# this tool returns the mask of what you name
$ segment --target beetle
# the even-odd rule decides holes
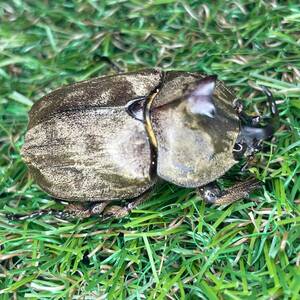
[[[259,182],[255,179],[249,179],[223,191],[211,183],[223,175],[245,155],[249,157],[259,150],[262,142],[271,137],[278,126],[278,112],[271,93],[265,89],[271,112],[264,125],[258,116],[252,117],[244,112],[242,103],[237,99],[233,91],[216,77],[197,72],[175,71],[164,71],[156,68],[145,70],[100,77],[65,86],[50,93],[34,104],[29,114],[29,122],[22,154],[32,176],[41,189],[55,198],[66,201],[70,204],[62,211],[44,210],[17,217],[21,219],[46,214],[53,214],[59,217],[75,216],[80,217],[88,217],[92,215],[123,217],[146,199],[153,186],[161,179],[182,187],[198,188],[204,200],[217,204],[230,203],[248,195],[248,193],[259,187]],[[115,205],[115,200],[124,202],[123,207]]]

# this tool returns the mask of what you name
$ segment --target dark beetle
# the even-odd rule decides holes
[[[258,148],[262,141],[272,136],[278,117],[277,109],[270,93],[267,91],[272,117],[268,125],[261,126],[257,117],[250,117],[244,113],[233,92],[215,77],[193,72],[169,71],[165,72],[158,69],[151,69],[135,72],[101,77],[81,82],[57,89],[34,104],[30,112],[30,119],[22,154],[34,179],[42,189],[55,198],[73,202],[64,212],[40,211],[29,216],[53,213],[59,216],[68,215],[87,216],[98,214],[122,216],[145,199],[148,191],[160,178],[182,187],[201,187],[203,198],[216,204],[229,203],[242,197],[258,186],[257,180],[252,180],[238,184],[224,193],[204,186],[221,176],[234,165],[243,154],[251,154]],[[106,206],[112,200],[127,200],[123,208],[118,206]]]

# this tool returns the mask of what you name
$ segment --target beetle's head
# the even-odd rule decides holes
[[[236,101],[234,105],[239,117],[241,124],[241,129],[234,148],[234,156],[236,160],[240,159],[244,156],[248,157],[252,157],[256,152],[260,151],[262,147],[263,141],[270,139],[273,135],[275,131],[279,128],[279,116],[276,104],[273,97],[271,92],[267,88],[263,87],[263,90],[267,97],[270,111],[270,116],[252,116],[248,115],[244,112],[242,102]]]
[[[243,156],[250,157],[254,154],[262,149],[263,141],[270,139],[279,127],[279,116],[276,104],[271,92],[267,88],[263,87],[261,88],[267,97],[269,109],[270,111],[269,116],[253,116],[247,115],[244,111],[242,102],[238,100],[234,101],[233,106],[240,122],[240,131],[233,149],[233,155],[236,160],[240,160]],[[217,76],[208,76],[200,81],[196,86],[192,85],[192,89],[181,99],[182,104],[185,108],[187,115],[194,120],[192,124],[195,124],[195,120],[199,122],[205,121],[207,125],[207,130],[209,131],[212,124],[222,125],[221,119],[224,112],[226,113],[226,107],[221,108],[220,105],[224,99],[220,98],[220,94],[215,92]],[[222,140],[222,135],[220,134],[215,135],[216,139]],[[223,134],[230,129],[227,128],[222,128]],[[230,121],[228,113],[228,108],[226,118]]]
[[[254,154],[262,149],[263,141],[270,139],[274,134],[274,133],[279,127],[279,116],[276,104],[271,92],[266,87],[261,88],[267,97],[270,112],[268,116],[253,116],[247,115],[244,111],[242,102],[238,100],[233,102],[233,106],[240,120],[240,131],[233,149],[234,158],[237,160],[241,159],[243,156],[250,157]],[[217,113],[213,95],[216,83],[216,76],[210,76],[203,79],[191,93],[189,93],[186,101],[187,111],[192,115],[199,118],[199,116],[207,116],[211,118],[219,117],[216,115],[221,113],[219,108]]]

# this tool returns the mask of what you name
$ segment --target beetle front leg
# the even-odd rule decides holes
[[[250,193],[255,190],[261,187],[261,183],[256,179],[252,178],[247,180],[243,182],[238,183],[231,187],[223,191],[220,190],[215,183],[209,184],[205,186],[198,189],[200,194],[204,201],[213,204],[220,205],[229,204],[234,202],[243,198],[248,198]]]

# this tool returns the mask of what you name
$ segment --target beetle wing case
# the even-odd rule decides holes
[[[147,96],[159,83],[161,81],[162,73],[159,69],[151,69],[128,73],[100,77],[80,82],[65,86],[53,91],[34,104],[29,114],[29,122],[28,129],[45,120],[49,119],[54,115],[67,111],[79,111],[87,109],[103,107],[103,108],[118,107],[123,107],[130,101],[135,98],[142,96]]]
[[[66,86],[54,91],[44,97],[32,107],[30,114],[30,120],[22,153],[32,175],[41,188],[56,198],[72,201],[99,201],[134,198],[145,191],[155,183],[155,176],[150,175],[151,161],[151,154],[149,142],[143,123],[131,117],[126,111],[125,106],[128,101],[140,96],[147,96],[159,83],[161,79],[161,72],[155,69],[125,74],[102,77]]]
[[[237,162],[233,159],[232,151],[239,132],[239,122],[232,103],[235,97],[233,93],[220,81],[216,81],[216,86],[213,93],[213,97],[216,113],[213,118],[202,115],[194,115],[187,113],[186,101],[187,95],[187,91],[194,90],[205,76],[199,73],[177,72],[167,72],[162,89],[154,101],[151,113],[151,117],[153,129],[157,142],[157,175],[162,178],[177,185],[187,187],[198,187],[208,183],[221,176]]]

